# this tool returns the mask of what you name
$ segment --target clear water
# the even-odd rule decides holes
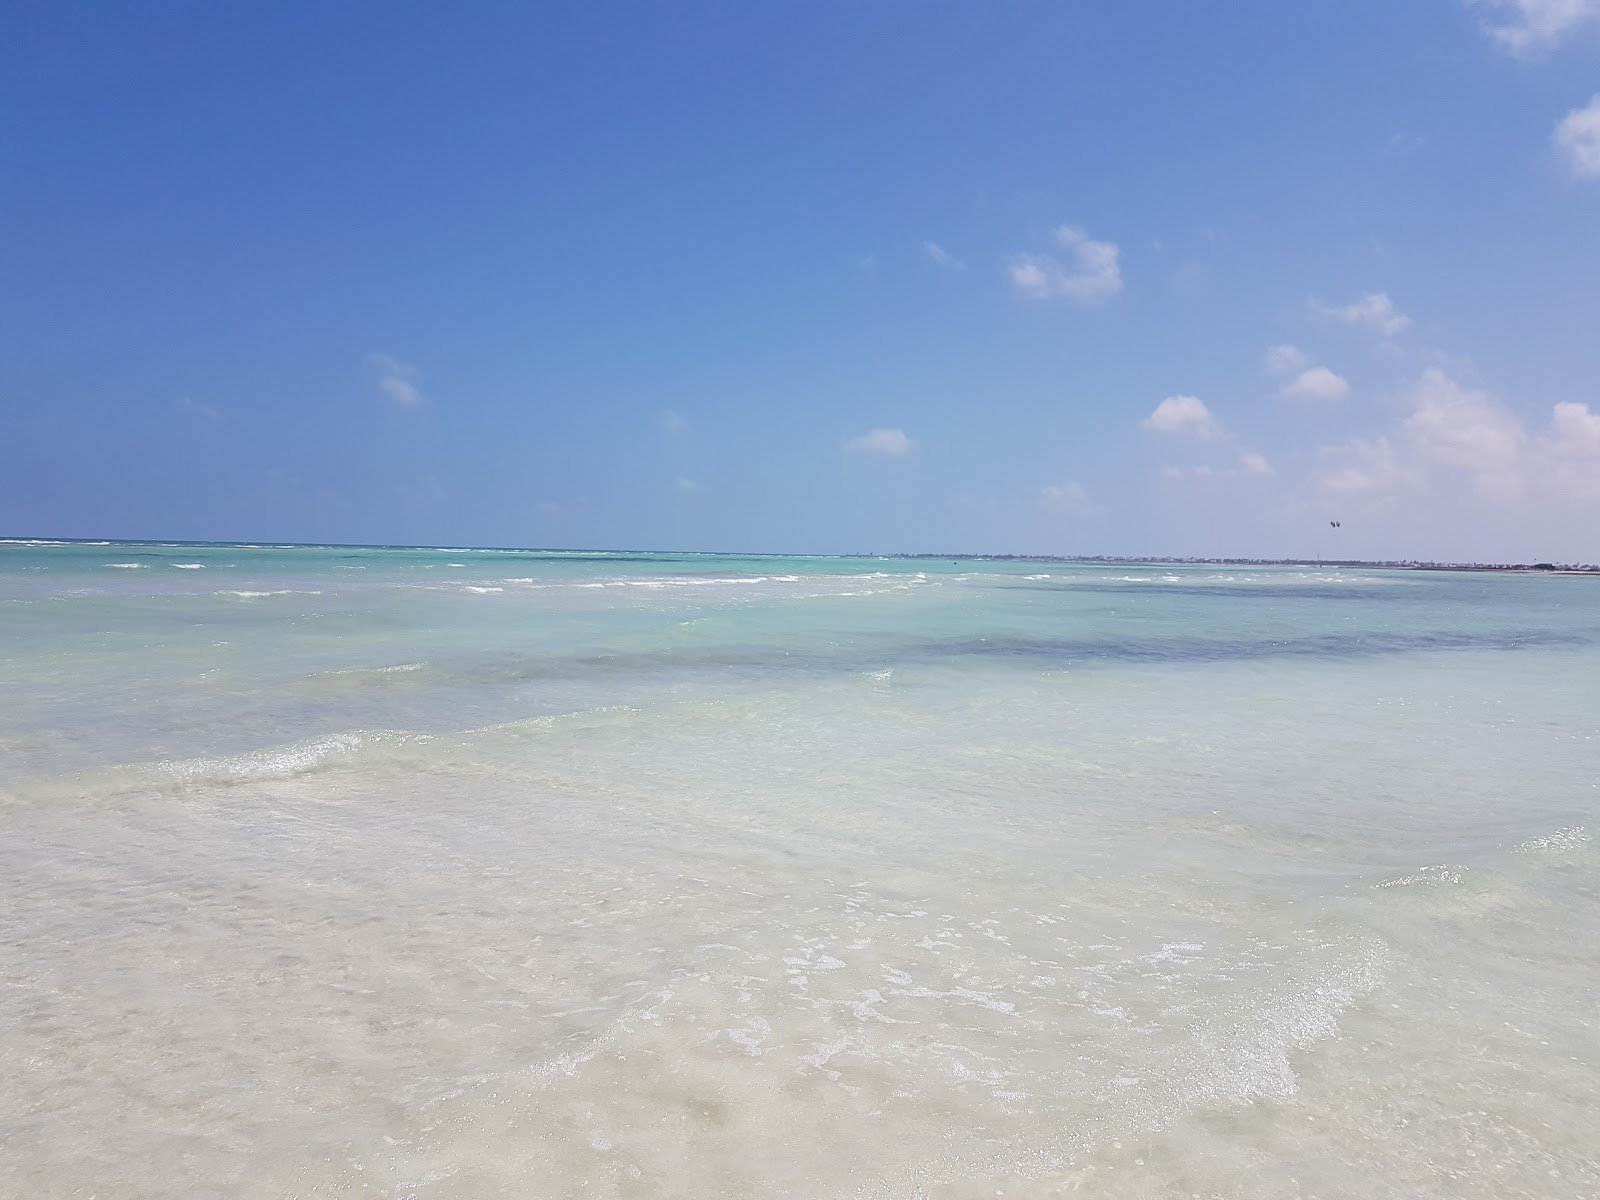
[[[436,550],[0,543],[0,1195],[126,1197],[1046,1197],[1576,1197],[1600,1191],[1600,581],[1468,574]]]

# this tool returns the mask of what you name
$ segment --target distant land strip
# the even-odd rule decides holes
[[[1561,574],[1600,576],[1600,565],[1540,562],[1528,564],[1437,562],[1410,560],[1362,560],[1165,557],[900,553],[872,556],[892,559],[988,562],[1018,562],[1132,565],[1136,566],[1199,565],[1258,567],[1269,566],[1329,567],[1431,571]]]
[[[491,552],[543,555],[674,555],[693,557],[824,558],[963,562],[1007,562],[1160,566],[1169,565],[1341,567],[1350,568],[1437,571],[1600,575],[1600,564],[1538,562],[1521,564],[1411,560],[1346,560],[1322,558],[1223,558],[1101,555],[1048,555],[886,552],[840,553],[647,549],[523,547],[461,544],[447,546],[401,543],[296,542],[271,540],[252,542],[141,538],[104,538],[0,535],[0,546],[110,546],[171,548],[353,550]]]

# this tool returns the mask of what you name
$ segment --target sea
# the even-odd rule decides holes
[[[1600,1183],[1600,578],[1348,568],[11,540],[0,544],[0,1195],[20,1197],[478,1198],[1595,1197]]]

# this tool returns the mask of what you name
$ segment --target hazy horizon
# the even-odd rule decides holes
[[[888,549],[841,551],[783,551],[754,548],[695,548],[660,546],[581,546],[289,541],[278,539],[193,539],[150,537],[127,538],[57,537],[45,535],[0,534],[0,545],[171,546],[270,548],[470,551],[588,556],[673,555],[740,558],[949,559],[1020,559],[1067,562],[1118,562],[1159,564],[1165,562],[1220,563],[1226,562],[1293,565],[1346,564],[1380,567],[1386,565],[1516,567],[1548,560],[1455,560],[1420,558],[1362,559],[1341,557],[1183,554],[1112,552],[1097,554],[1002,552],[939,550],[909,551]],[[1592,566],[1579,560],[1554,560],[1558,566]]]

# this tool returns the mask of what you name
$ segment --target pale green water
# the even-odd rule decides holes
[[[0,998],[0,1194],[53,1196],[1143,1196],[1584,1196],[1598,1192],[1600,923],[1600,580],[1417,573],[419,550],[0,544],[0,902],[6,915]]]

